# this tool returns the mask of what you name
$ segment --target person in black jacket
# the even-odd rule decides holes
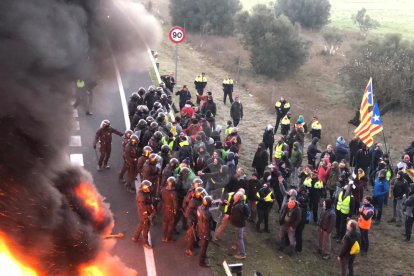
[[[257,205],[258,216],[259,218],[256,224],[256,231],[260,233],[261,233],[261,231],[260,227],[262,222],[264,222],[264,231],[268,233],[270,233],[268,226],[268,221],[269,213],[273,205],[273,203],[275,199],[273,192],[268,186],[268,184],[264,184],[262,188],[258,191],[256,195]]]
[[[243,117],[243,107],[238,96],[237,97],[236,95],[235,100],[232,104],[230,110],[230,115],[233,121],[233,126],[236,128],[240,121]]]
[[[259,179],[260,179],[263,177],[264,171],[268,164],[269,157],[267,152],[265,149],[264,143],[259,143],[258,148],[254,156],[252,164],[252,167],[255,168],[257,174]]]
[[[274,134],[273,127],[270,123],[265,129],[263,136],[262,142],[263,142],[265,146],[265,150],[269,149],[269,162],[272,162],[273,152],[274,138]]]
[[[183,85],[183,88],[179,91],[176,92],[175,95],[179,96],[179,106],[180,110],[184,107],[187,101],[191,100],[191,94],[186,85]]]
[[[405,181],[404,180],[404,172],[400,171],[399,171],[396,176],[396,177],[393,182],[392,195],[393,193],[393,208],[394,210],[393,215],[393,219],[388,222],[397,222],[396,226],[401,226],[403,215],[403,207],[404,195],[408,195],[409,191],[409,184]]]
[[[132,120],[135,113],[138,105],[142,104],[143,102],[141,99],[141,98],[137,92],[133,92],[130,97],[130,99],[128,102],[128,112],[130,123],[132,123]]]
[[[301,212],[301,220],[300,222],[296,228],[295,232],[296,246],[296,252],[302,252],[302,245],[303,241],[302,236],[306,223],[307,212],[307,208],[309,203],[309,200],[305,186],[300,186],[296,197],[296,201],[298,202]]]
[[[319,251],[322,255],[322,259],[326,260],[329,259],[330,254],[331,250],[331,234],[334,228],[335,224],[336,216],[331,199],[325,199],[323,202],[323,207],[324,211],[321,214],[318,223],[319,229],[318,227],[319,237],[318,239],[319,243]]]
[[[355,168],[354,172],[357,174],[359,168],[363,169],[365,173],[366,176],[369,176],[369,169],[371,162],[371,156],[369,152],[369,150],[365,144],[362,144],[362,148],[359,149],[356,153],[354,162]]]
[[[249,220],[249,222],[254,223],[256,222],[257,213],[257,209],[256,194],[260,188],[261,186],[257,173],[253,173],[251,177],[248,181],[247,193],[247,197],[248,203],[251,213]]]
[[[347,231],[345,235],[342,240],[342,246],[339,254],[337,259],[340,263],[341,267],[341,275],[346,276],[349,270],[349,276],[354,276],[353,265],[355,258],[356,254],[351,254],[351,250],[355,243],[356,242],[360,243],[360,236],[357,230],[357,222],[353,220],[349,220],[347,224]]]
[[[173,73],[172,71],[169,75],[165,75],[161,76],[161,80],[165,83],[166,88],[168,88],[172,93],[174,88],[174,87],[176,83],[175,80]]]
[[[208,95],[207,100],[201,108],[201,110],[202,114],[206,115],[209,110],[214,117],[216,116],[216,104],[213,100],[213,97]]]
[[[288,204],[286,209],[285,207],[280,215],[279,222],[281,226],[279,233],[280,243],[279,250],[283,251],[286,245],[285,242],[285,238],[287,235],[289,242],[289,249],[288,253],[291,255],[295,254],[296,243],[295,234],[296,229],[299,224],[301,220],[301,210],[296,202],[294,197],[290,197]]]
[[[312,140],[311,144],[308,146],[307,153],[308,163],[310,166],[311,164],[313,168],[316,168],[316,158],[317,154],[321,152],[317,147],[317,144],[319,140],[316,136]]]
[[[244,230],[246,223],[247,218],[251,215],[248,207],[249,206],[245,204],[243,198],[245,194],[238,192],[233,195],[233,205],[231,209],[230,222],[234,226],[236,230],[237,244],[237,249],[238,253],[234,257],[237,259],[246,259],[246,254],[244,240]]]

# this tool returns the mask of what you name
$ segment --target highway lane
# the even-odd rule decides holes
[[[135,196],[127,192],[122,184],[118,184],[118,174],[122,166],[121,149],[121,137],[113,135],[112,152],[110,160],[111,169],[98,172],[96,168],[97,164],[96,155],[92,145],[95,133],[103,119],[109,119],[113,127],[123,132],[125,128],[125,124],[115,69],[111,68],[113,74],[101,81],[94,91],[94,100],[92,110],[94,116],[86,116],[81,106],[78,111],[79,129],[73,134],[81,136],[82,145],[78,147],[71,147],[71,153],[78,153],[83,154],[84,167],[93,175],[96,186],[109,204],[115,219],[114,233],[125,232],[125,238],[119,239],[113,250],[114,254],[119,256],[128,266],[137,270],[140,275],[148,275],[147,263],[142,244],[130,241],[138,222],[136,213]],[[151,234],[156,275],[212,275],[211,269],[198,267],[198,256],[188,257],[184,254],[185,246],[183,232],[176,242],[166,244],[161,242],[162,234],[162,227],[161,216],[157,222],[151,229]],[[126,100],[140,85],[146,88],[152,83],[147,71],[128,70],[118,64],[122,83],[125,91]],[[149,66],[149,62],[139,65],[140,69]]]

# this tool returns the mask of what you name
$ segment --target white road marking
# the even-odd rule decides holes
[[[83,154],[70,154],[70,161],[72,165],[82,166],[83,167],[84,165]]]
[[[78,111],[79,110],[75,109],[73,111],[73,117],[77,118],[78,116]]]
[[[124,115],[124,117],[126,129],[130,129],[130,121],[129,121],[127,105],[124,88],[123,87],[121,76],[119,70],[116,60],[112,52],[112,49],[110,44],[109,39],[107,39],[115,71],[121,100],[122,108]],[[155,262],[154,258],[153,249],[148,249],[144,247],[144,253],[147,272],[147,276],[157,276]],[[149,232],[148,237],[148,241],[152,246],[151,236]],[[137,184],[136,182],[136,186],[137,188]],[[138,188],[136,191],[138,192]]]
[[[80,129],[80,125],[78,120],[76,120],[75,123],[74,129],[75,131],[79,131]]]
[[[72,147],[81,147],[82,145],[81,140],[81,136],[77,135],[74,135],[70,137],[69,146]]]

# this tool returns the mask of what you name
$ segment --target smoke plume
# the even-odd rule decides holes
[[[0,200],[0,238],[6,239],[18,256],[42,275],[78,275],[81,267],[99,258],[110,259],[112,269],[119,266],[122,272],[117,275],[124,275],[128,270],[121,266],[118,259],[108,257],[108,250],[102,241],[102,236],[112,230],[113,222],[112,215],[93,186],[91,176],[81,168],[72,168],[68,162],[67,147],[72,125],[72,109],[71,105],[73,85],[77,78],[88,79],[107,75],[104,69],[110,56],[107,40],[111,41],[114,55],[120,60],[131,54],[144,53],[146,49],[145,42],[152,45],[158,41],[160,29],[155,20],[141,7],[137,7],[121,10],[110,1],[88,0],[1,0],[0,5]],[[93,196],[92,203],[86,204],[82,196]],[[125,16],[126,10],[135,12],[134,16]],[[133,35],[139,29],[141,36]]]

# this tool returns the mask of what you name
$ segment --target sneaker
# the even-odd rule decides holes
[[[144,247],[148,249],[152,249],[152,247],[147,241],[145,244],[144,242]]]
[[[324,260],[328,260],[330,257],[330,256],[326,254],[327,255],[322,255],[322,259]]]
[[[93,115],[93,113],[88,111],[87,113],[86,111],[86,115],[90,115],[89,116]]]
[[[104,165],[105,170],[106,169],[110,169],[110,165]]]
[[[139,237],[134,237],[136,236],[132,237],[132,241],[137,242],[139,242]]]
[[[167,238],[163,238],[162,241],[163,242],[165,243],[168,242]]]
[[[193,250],[186,249],[185,252],[186,255],[189,256],[193,256],[194,255],[192,251]]]
[[[102,170],[101,166],[98,165],[97,168],[98,171],[101,171]]]
[[[238,254],[233,256],[235,257],[234,258],[239,260],[246,259],[246,255],[242,255]]]

